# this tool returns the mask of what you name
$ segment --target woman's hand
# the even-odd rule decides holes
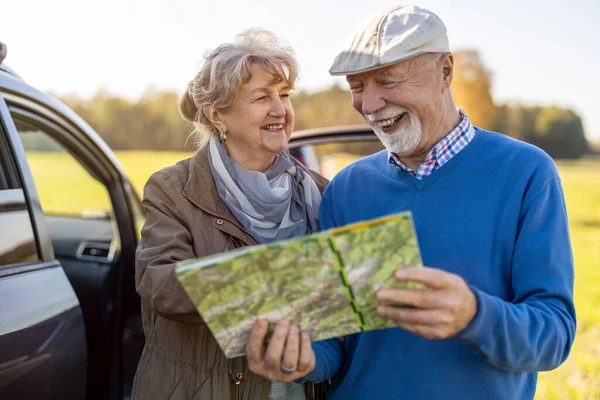
[[[265,337],[268,331],[268,320],[257,320],[250,335],[246,350],[246,355],[249,367],[252,372],[272,381],[289,382],[299,379],[309,374],[315,368],[315,359],[310,336],[307,332],[300,332],[299,328],[295,325],[290,326],[290,322],[286,320],[280,320],[276,325],[267,347],[265,348]]]

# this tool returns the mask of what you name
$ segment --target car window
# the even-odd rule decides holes
[[[6,189],[0,191],[0,224],[3,228],[0,231],[0,267],[13,264],[25,263],[38,260],[38,253],[33,230],[25,199],[24,193],[22,189]]]
[[[52,137],[50,129],[33,123],[15,118],[15,124],[19,133],[37,189],[42,209],[45,215],[67,216],[94,218],[110,218],[112,208],[109,194],[105,186],[90,174],[68,150]]]
[[[342,169],[352,162],[369,155],[376,153],[384,148],[382,144],[377,140],[347,140],[335,142],[310,144],[306,144],[290,149],[291,154],[308,167],[318,172],[326,178],[330,179]]]
[[[9,169],[16,173],[16,166],[10,154],[5,132],[0,123],[0,151],[2,158],[0,165],[0,228],[0,268],[10,265],[37,261],[39,257],[35,238],[24,192],[20,182],[8,180],[8,173]],[[13,177],[19,174],[13,173]]]

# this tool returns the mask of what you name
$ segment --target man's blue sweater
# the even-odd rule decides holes
[[[479,309],[471,323],[455,337],[447,340],[428,340],[397,328],[362,333],[348,336],[344,342],[338,339],[313,343],[317,367],[305,380],[317,382],[333,377],[330,399],[495,399],[530,399],[534,397],[538,371],[554,369],[567,358],[575,335],[575,312],[573,302],[573,263],[565,204],[560,180],[552,159],[536,147],[478,128],[477,134],[470,144],[447,163],[421,181],[388,163],[385,151],[355,162],[337,175],[326,189],[320,210],[321,226],[325,229],[407,210],[412,211],[425,265],[445,270],[463,277],[475,293]]]

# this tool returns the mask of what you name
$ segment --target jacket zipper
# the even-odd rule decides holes
[[[242,399],[241,394],[242,388],[241,388],[243,376],[242,372],[234,373],[230,368],[229,373],[232,379],[231,383],[235,386],[234,388],[235,398],[236,400],[240,400]]]
[[[203,207],[195,201],[187,196],[187,193],[183,192],[183,196],[194,205],[208,214],[214,217],[222,219],[230,223],[241,231],[245,233],[252,238],[256,242],[253,244],[258,244],[260,243],[253,234],[248,231],[237,223],[228,218],[221,215],[218,215],[210,211]],[[232,368],[235,363],[232,359],[229,364],[230,366],[229,373],[231,378],[231,382],[235,387],[233,390],[236,400],[242,400],[243,386],[243,376],[242,372],[233,373],[234,368]],[[232,246],[236,248],[234,239],[232,235],[228,233]],[[242,243],[249,245],[254,245],[251,243],[247,243],[242,240]]]

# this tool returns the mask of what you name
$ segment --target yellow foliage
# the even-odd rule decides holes
[[[451,88],[456,105],[465,110],[474,124],[482,128],[493,130],[496,123],[496,116],[497,110],[491,95],[491,84],[492,78],[491,73],[484,66],[478,51],[474,50],[464,50],[454,52],[455,69]]]

